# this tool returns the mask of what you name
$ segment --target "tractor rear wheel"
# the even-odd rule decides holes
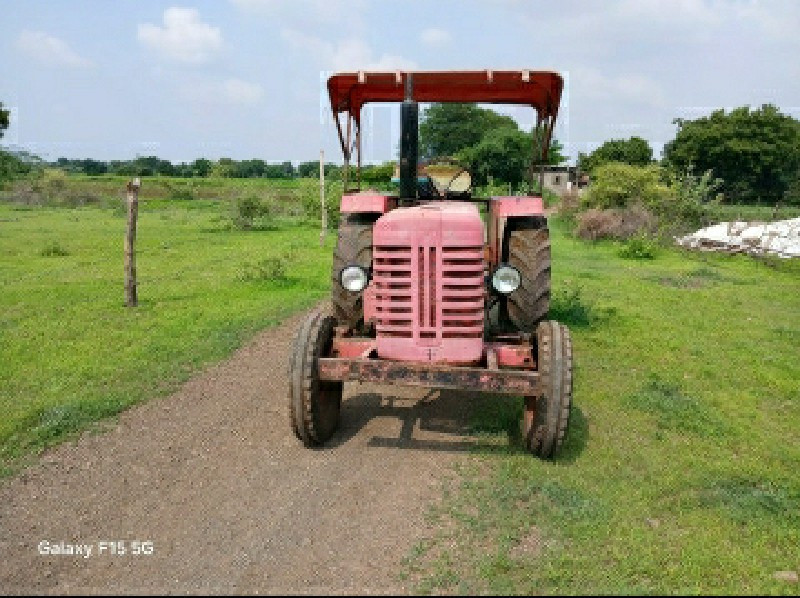
[[[541,391],[538,396],[525,397],[525,406],[522,425],[523,438],[526,448],[535,455],[542,458],[554,458],[559,451],[568,427],[572,400],[572,354],[571,337],[567,327],[555,321],[543,321],[536,328],[536,349]]]
[[[509,264],[517,268],[521,275],[521,286],[505,299],[505,316],[516,329],[527,332],[533,332],[537,324],[547,316],[549,310],[551,290],[550,286],[551,260],[549,232],[545,218],[532,218],[517,221],[513,219],[508,221],[504,236],[503,259]]]
[[[360,265],[369,271],[372,261],[372,243],[373,237],[372,230],[375,219],[374,215],[348,214],[343,216],[339,226],[338,238],[334,254],[332,277],[332,294],[333,314],[338,324],[347,326],[352,329],[357,329],[363,327],[363,291],[356,293],[347,290],[342,287],[339,279],[342,269],[349,265]]]
[[[319,380],[317,367],[319,358],[330,354],[333,340],[334,318],[319,312],[312,312],[306,319],[301,326],[295,338],[289,369],[289,391],[291,423],[295,435],[308,447],[321,445],[331,437],[338,427],[341,402],[344,383]]]

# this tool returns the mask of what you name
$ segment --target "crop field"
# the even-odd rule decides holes
[[[429,509],[430,530],[398,565],[398,577],[421,593],[794,594],[798,588],[782,574],[800,569],[800,351],[800,263],[660,249],[653,259],[629,259],[615,242],[591,243],[574,238],[556,218],[550,223],[553,242],[553,317],[569,325],[573,335],[575,362],[574,410],[563,454],[554,462],[542,462],[525,454],[519,440],[520,399],[482,401],[471,417],[475,449],[461,459],[442,482],[441,497]],[[123,179],[75,177],[64,183],[74,198],[88,193],[101,199],[76,208],[0,203],[0,458],[6,476],[17,472],[43,449],[89,428],[104,429],[109,417],[136,403],[172,392],[193,373],[226,356],[256,332],[314,304],[329,294],[333,232],[320,248],[318,227],[296,207],[313,188],[310,182],[250,182],[246,192],[285,203],[271,218],[246,231],[231,226],[231,197],[238,197],[246,183],[214,182],[191,186],[191,199],[179,192],[190,183],[144,180],[137,245],[140,307],[124,308],[122,244],[126,217],[118,196]]]

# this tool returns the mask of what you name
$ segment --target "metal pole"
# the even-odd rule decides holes
[[[138,212],[138,191],[140,187],[140,180],[138,177],[128,182],[127,187],[128,217],[124,249],[126,306],[131,307],[136,307],[138,303],[137,294],[136,269],[135,262],[135,247],[136,231]]]
[[[320,190],[321,214],[321,223],[320,246],[324,245],[327,230],[328,226],[327,221],[327,215],[325,197],[325,183],[324,160],[324,150],[320,149],[320,164],[319,168]]]

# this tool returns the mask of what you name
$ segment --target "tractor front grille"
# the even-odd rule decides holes
[[[373,260],[373,277],[376,293],[377,334],[385,337],[414,339],[415,344],[437,346],[443,339],[466,338],[482,338],[483,331],[484,275],[483,247],[477,246],[471,247],[441,246],[399,246],[379,245],[374,247]]]

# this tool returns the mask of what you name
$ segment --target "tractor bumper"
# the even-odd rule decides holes
[[[465,367],[449,365],[405,362],[361,357],[363,358],[318,358],[318,374],[320,380],[335,381],[354,381],[413,386],[456,389],[529,396],[539,395],[539,372],[532,370],[494,369],[483,367]]]

